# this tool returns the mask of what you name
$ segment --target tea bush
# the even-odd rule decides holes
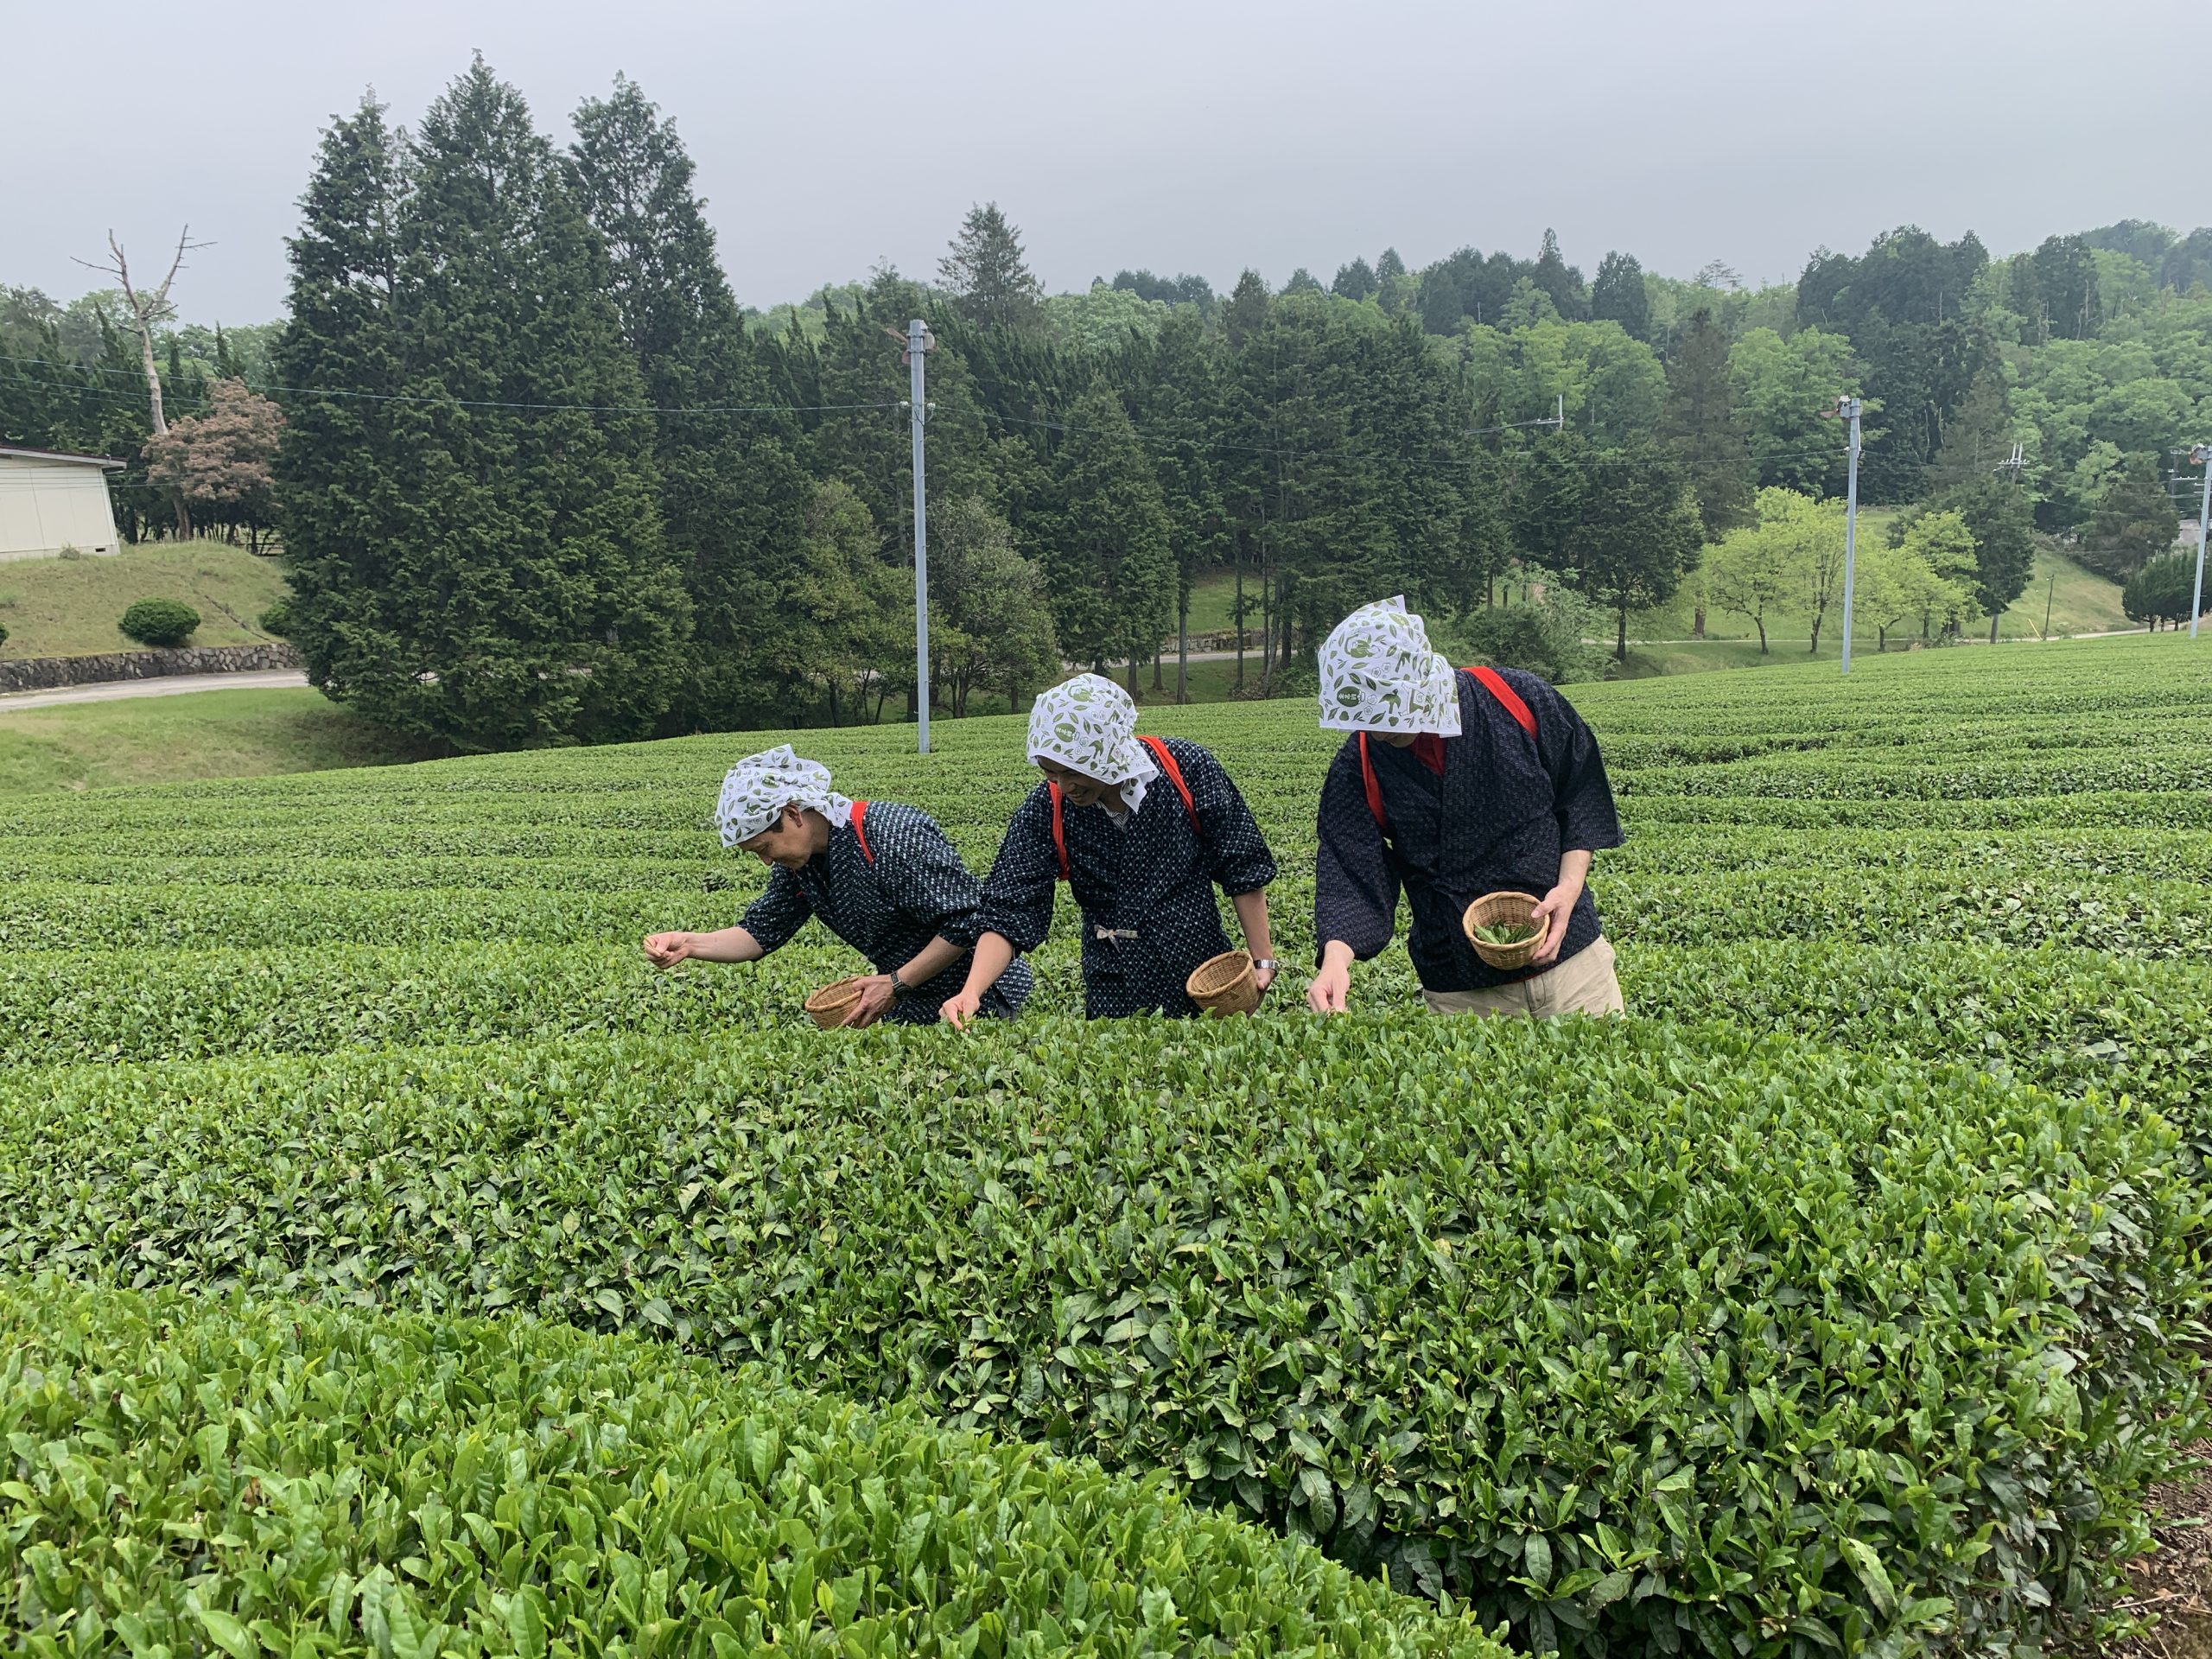
[[[0,1612],[27,1652],[393,1656],[607,1653],[710,1656],[767,1649],[869,1655],[1133,1654],[1196,1650],[1501,1659],[1504,1649],[1474,1626],[1353,1577],[1310,1548],[1185,1505],[1159,1478],[1140,1481],[925,1422],[909,1408],[871,1413],[799,1393],[758,1371],[727,1376],[650,1344],[529,1323],[408,1318],[219,1300],[80,1292],[51,1283],[0,1290],[0,1420],[16,1466],[0,1489]]]
[[[1536,1649],[1642,1643],[1721,1652],[1748,1631],[1799,1643],[2002,1643],[2091,1613],[2145,1535],[2139,1495],[2200,1416],[2194,1351],[2206,1205],[2184,1147],[2158,1120],[1958,1074],[1932,1077],[1704,1026],[1437,1024],[1410,1045],[1395,1020],[1000,1028],[971,1043],[892,1029],[833,1045],[788,1030],[728,1040],[588,1041],[172,1068],[79,1068],[23,1077],[0,1104],[0,1265],[471,1314],[515,1306],[588,1326],[653,1332],[729,1361],[772,1360],[824,1385],[1185,1479],[1194,1493],[1508,1619]]]
[[[803,996],[853,960],[817,930],[758,966],[652,975],[635,950],[644,931],[734,921],[764,877],[703,827],[722,769],[770,733],[13,802],[0,817],[0,1263],[412,1311],[431,1319],[518,1309],[667,1342],[1166,1477],[1351,1560],[1466,1598],[1525,1647],[1753,1656],[1932,1647],[1994,1656],[2094,1637],[2144,1532],[2144,1494],[2197,1427],[2212,947],[2212,657],[2171,638],[1868,658],[1847,681],[1826,666],[1572,688],[1605,744],[1630,840],[1592,874],[1632,1011],[1620,1027],[1480,1031],[1421,1016],[1402,950],[1362,969],[1346,1024],[1293,1013],[1311,937],[1313,801],[1335,740],[1292,702],[1148,711],[1143,723],[1215,747],[1277,848],[1276,934],[1287,981],[1259,1020],[1224,1026],[1081,1027],[1071,907],[1037,956],[1040,988],[1013,1029],[819,1036],[803,1024]],[[981,866],[1031,780],[1015,720],[944,721],[923,759],[903,728],[799,734],[852,794],[923,805]]]

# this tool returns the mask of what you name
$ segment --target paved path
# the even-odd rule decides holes
[[[304,688],[308,683],[303,672],[281,670],[164,677],[87,683],[73,686],[0,695],[0,713],[65,704],[91,702],[224,690]]]

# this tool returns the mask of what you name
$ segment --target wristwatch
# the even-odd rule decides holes
[[[1253,965],[1255,973],[1260,971],[1274,972],[1277,968],[1277,962],[1274,958],[1255,959]]]
[[[904,983],[897,970],[893,970],[889,976],[890,987],[894,1001],[901,1000],[910,994],[912,988]]]

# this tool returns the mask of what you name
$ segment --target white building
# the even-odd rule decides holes
[[[118,550],[118,540],[105,474],[122,467],[124,463],[105,458],[0,445],[0,561],[55,556],[67,546],[87,554],[112,555]]]

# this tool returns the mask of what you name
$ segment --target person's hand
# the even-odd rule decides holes
[[[847,1028],[859,1029],[872,1026],[889,1010],[895,1000],[889,975],[874,975],[860,979],[860,999],[844,1023]]]
[[[1307,1006],[1316,1014],[1331,1014],[1344,1012],[1346,1007],[1350,981],[1349,965],[1338,963],[1323,964],[1309,986],[1306,996]]]
[[[979,1017],[982,992],[964,987],[961,991],[945,1000],[940,1008],[940,1019],[957,1030],[964,1031],[971,1021]]]
[[[643,948],[650,962],[658,969],[668,969],[690,957],[696,946],[698,936],[690,931],[662,931],[647,937],[643,940]]]
[[[1255,981],[1258,990],[1263,996],[1272,985],[1277,976],[1278,969],[1274,967],[1259,968],[1255,964]]]
[[[1541,944],[1531,961],[1532,967],[1548,968],[1556,962],[1567,930],[1571,913],[1582,891],[1581,883],[1557,885],[1540,901],[1531,917],[1532,924],[1545,927]]]

